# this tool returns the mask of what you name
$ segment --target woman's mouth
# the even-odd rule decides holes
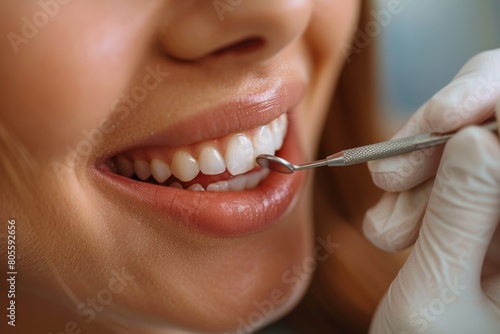
[[[269,154],[274,155],[282,147],[288,126],[287,115],[283,114],[270,123],[248,131],[229,134],[223,137],[202,142],[176,149],[160,148],[136,149],[116,156],[108,160],[108,166],[113,172],[126,177],[159,185],[194,191],[240,191],[254,188],[268,175],[268,170],[259,168],[255,163],[255,158],[260,154]]]
[[[175,147],[155,145],[149,145],[153,140],[146,145],[137,145],[130,149],[114,155],[98,165],[97,174],[102,181],[98,185],[113,193],[124,196],[124,200],[134,204],[138,202],[165,217],[204,232],[220,236],[237,236],[256,232],[280,219],[290,206],[299,189],[302,180],[301,173],[286,175],[272,173],[256,164],[255,159],[258,154],[276,154],[293,161],[302,161],[293,119],[286,111],[291,111],[301,100],[303,90],[293,86],[276,88],[271,97],[274,102],[265,114],[256,112],[253,118],[244,111],[255,110],[255,99],[251,98],[249,103],[239,103],[240,110],[235,112],[246,115],[244,119],[239,118],[239,124],[234,126],[238,131],[227,133],[221,136]],[[204,125],[214,133],[221,132],[213,129],[219,124],[214,121],[214,112],[199,115],[197,123],[202,131]],[[244,129],[245,125],[253,125],[257,123],[258,126]],[[232,127],[221,122],[226,130]],[[263,123],[267,118],[272,120]]]

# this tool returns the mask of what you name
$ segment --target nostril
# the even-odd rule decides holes
[[[237,42],[225,47],[223,47],[212,53],[214,56],[218,56],[232,52],[233,53],[240,54],[254,52],[263,47],[264,45],[264,40],[259,37],[249,38],[244,40],[240,42]]]

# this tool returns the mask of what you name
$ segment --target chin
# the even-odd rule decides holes
[[[191,242],[187,247],[183,245],[175,252],[173,244],[167,252],[161,252],[160,241],[150,242],[144,247],[144,240],[136,242],[126,240],[120,258],[129,260],[121,260],[106,268],[107,273],[120,273],[131,278],[122,292],[113,295],[113,301],[104,312],[95,314],[104,325],[116,320],[121,324],[146,328],[151,327],[199,333],[250,333],[273,322],[287,314],[302,298],[309,284],[313,271],[305,264],[304,259],[312,255],[313,233],[305,192],[301,192],[292,205],[282,218],[264,230],[238,237],[190,236]],[[107,287],[114,274],[105,275],[107,280],[94,284],[98,289],[79,294],[84,302],[88,296],[98,296],[100,290]],[[188,240],[180,238],[178,242],[183,243]],[[87,277],[86,281],[94,281],[92,277]],[[94,277],[104,277],[96,272]],[[75,286],[75,291],[82,291]]]

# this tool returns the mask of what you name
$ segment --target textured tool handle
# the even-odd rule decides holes
[[[351,165],[389,157],[414,151],[420,149],[419,143],[429,135],[420,135],[422,136],[417,136],[392,140],[384,142],[372,144],[355,148],[349,149],[343,151],[343,158],[345,165]]]
[[[339,155],[335,154],[326,158],[336,162],[334,163],[329,163],[328,166],[350,165],[357,164],[407,153],[429,147],[443,144],[452,137],[455,133],[441,134],[428,133],[410,137],[402,138],[363,146],[342,151],[342,163],[338,164]],[[498,125],[496,121],[482,124],[481,127],[489,131],[498,132]]]

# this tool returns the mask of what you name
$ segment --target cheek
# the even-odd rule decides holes
[[[317,145],[319,141],[337,80],[346,61],[347,53],[357,23],[358,15],[360,11],[360,1],[322,0],[316,0],[311,23],[304,37],[304,44],[312,63],[311,67],[312,77],[307,105],[303,105],[298,115],[298,123],[302,124],[300,129],[302,146],[309,159],[313,159],[315,154]]]
[[[10,13],[2,25],[0,31],[6,35],[11,32],[11,40],[5,39],[0,46],[2,76],[0,82],[2,109],[0,119],[26,146],[40,158],[57,154],[67,145],[73,145],[83,138],[83,130],[91,131],[111,113],[113,103],[127,87],[139,64],[142,39],[144,28],[140,28],[148,14],[139,14],[126,6],[111,13],[111,6],[102,5],[97,13],[92,7],[80,2],[72,2],[59,8],[58,14],[48,20],[47,24],[39,27],[32,25],[32,35],[25,34],[30,30],[26,21],[33,23],[33,15],[41,11],[34,1],[32,6],[24,6]]]
[[[342,0],[316,0],[314,10],[314,18],[311,22],[311,25],[307,36],[311,41],[314,46],[317,55],[324,57],[338,57],[340,53],[344,57],[343,49],[351,44],[351,40],[357,23],[358,17],[361,7],[361,0],[352,0],[348,1]]]

